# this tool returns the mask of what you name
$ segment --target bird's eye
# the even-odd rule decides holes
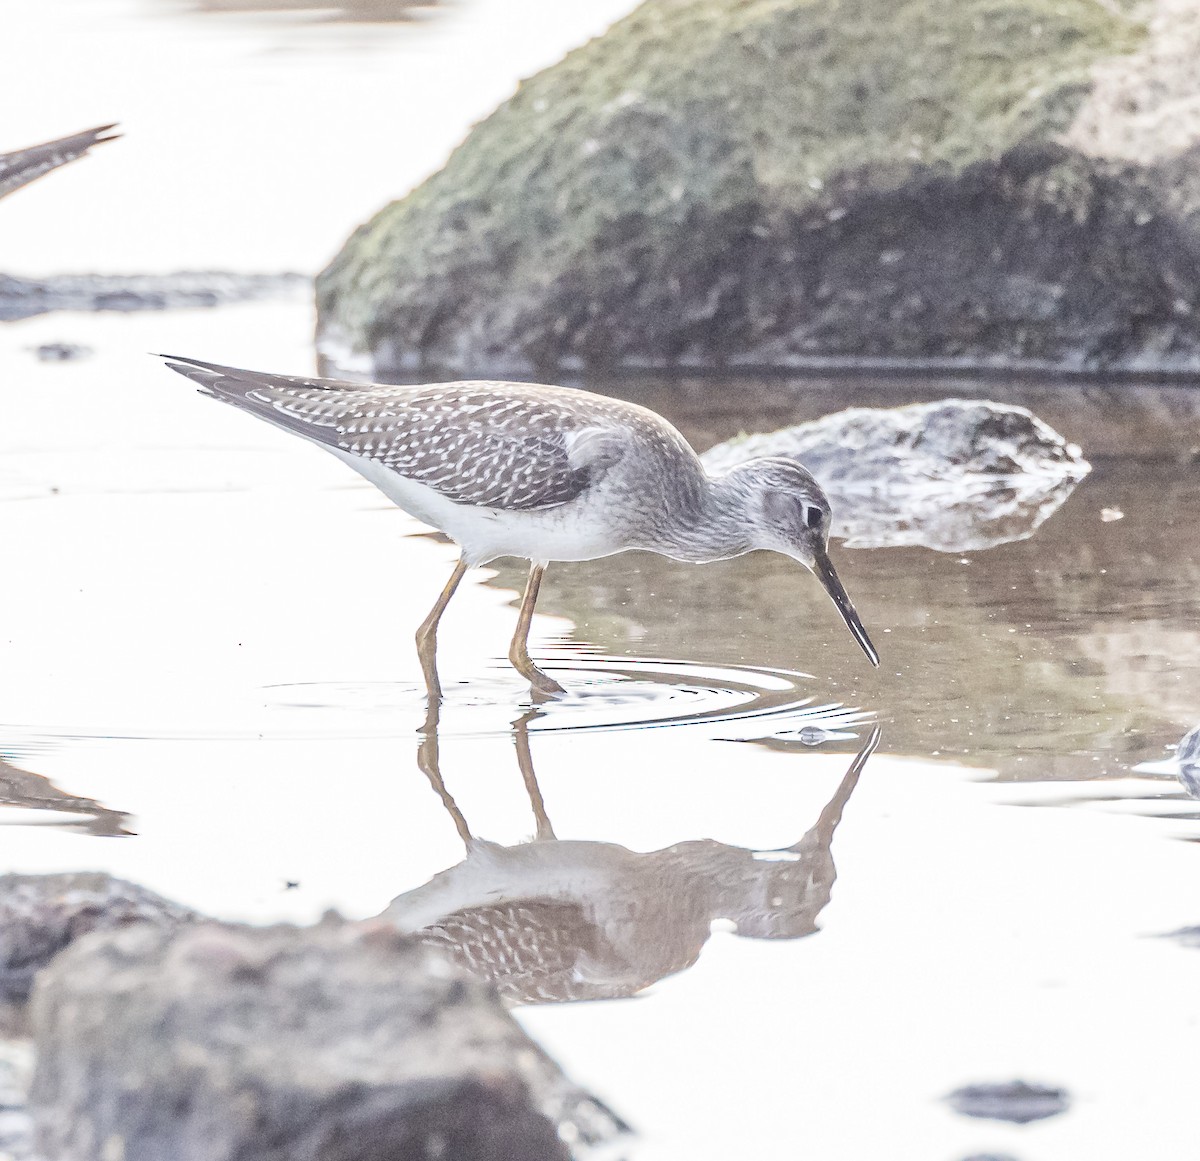
[[[809,529],[818,529],[822,521],[822,513],[818,507],[811,505],[806,505],[803,510],[804,522]]]

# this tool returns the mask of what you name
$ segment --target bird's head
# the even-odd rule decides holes
[[[779,552],[796,560],[812,571],[832,599],[846,625],[874,666],[879,664],[878,655],[828,555],[828,542],[831,524],[831,509],[828,499],[812,475],[796,461],[782,457],[764,457],[748,461],[734,469],[725,479],[726,488],[740,494],[751,547]]]

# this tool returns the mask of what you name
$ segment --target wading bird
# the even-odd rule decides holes
[[[11,193],[56,168],[82,156],[95,145],[116,139],[121,135],[111,132],[113,125],[106,125],[70,136],[5,154],[0,155],[0,198]]]
[[[418,651],[431,695],[440,694],[435,665],[437,624],[467,569],[509,555],[532,563],[508,658],[541,695],[562,693],[562,687],[538,668],[529,657],[527,639],[543,573],[549,561],[583,561],[639,548],[692,564],[726,559],[765,548],[796,559],[816,575],[873,666],[879,658],[829,558],[830,504],[811,474],[791,459],[766,457],[745,462],[722,476],[709,476],[685,438],[662,417],[640,406],[569,388],[477,380],[414,386],[361,384],[260,373],[173,356],[160,356],[209,395],[320,445],[360,473],[403,510],[443,532],[462,549],[455,570],[417,633]]]

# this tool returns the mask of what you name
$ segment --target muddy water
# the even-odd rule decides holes
[[[764,555],[694,568],[639,554],[550,569],[535,626],[534,652],[570,690],[562,702],[536,708],[504,662],[519,569],[480,570],[444,622],[441,669],[447,695],[433,739],[410,634],[451,568],[453,551],[319,451],[204,400],[141,353],[163,347],[298,373],[311,369],[311,316],[294,302],[152,316],[51,316],[5,327],[0,353],[5,414],[0,502],[4,600],[0,607],[0,796],[5,870],[111,869],[219,916],[309,921],[330,905],[361,917],[382,912],[439,940],[493,979],[559,1060],[638,1129],[616,1154],[638,1159],[773,1156],[959,1158],[987,1150],[1028,1159],[1171,1155],[1189,1130],[1195,1067],[1195,951],[1161,935],[1200,922],[1197,806],[1169,776],[1131,773],[1197,720],[1200,686],[1195,398],[1185,390],[1141,388],[1121,405],[1176,417],[1136,456],[1093,455],[1088,438],[1111,421],[1075,400],[1056,422],[1094,460],[1094,471],[1032,538],[964,556],[912,549],[838,550],[838,566],[885,660],[872,672],[811,579],[789,562]],[[937,397],[938,384],[843,382],[592,385],[652,400],[703,444],[747,423],[729,399],[771,396],[769,426],[858,401]],[[940,1099],[963,1084],[1021,1078],[1067,1088],[1069,1111],[1027,1127],[963,1118]],[[27,348],[61,338],[94,347],[90,360],[42,365]],[[878,751],[855,764],[872,718],[883,726]],[[1042,387],[990,384],[986,393],[1017,401]]]

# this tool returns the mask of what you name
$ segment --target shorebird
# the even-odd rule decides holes
[[[116,139],[121,135],[110,132],[115,126],[110,124],[42,144],[0,155],[0,197],[7,195],[56,168],[80,157],[95,145]]]
[[[1191,797],[1200,799],[1200,725],[1185,734],[1171,757],[1163,760],[1140,763],[1133,768],[1135,772],[1169,774],[1177,777],[1185,790]]]
[[[462,551],[454,571],[416,635],[418,652],[431,696],[440,695],[435,662],[437,624],[467,569],[508,555],[531,561],[508,659],[542,696],[562,693],[562,687],[534,664],[528,653],[528,634],[543,573],[549,561],[583,561],[639,548],[692,564],[728,559],[759,549],[777,550],[814,572],[873,666],[879,658],[829,557],[830,505],[811,473],[790,458],[755,458],[718,477],[709,475],[684,437],[662,417],[640,406],[575,389],[491,380],[419,385],[380,385],[266,374],[164,354],[168,366],[198,384],[202,392],[322,446],[365,477],[403,510],[446,534]]]

